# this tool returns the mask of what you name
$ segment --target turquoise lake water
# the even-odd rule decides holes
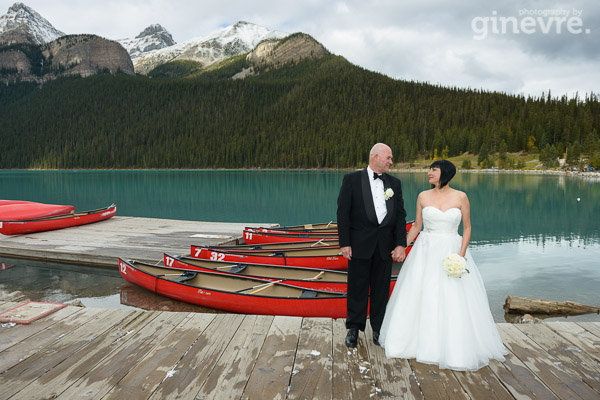
[[[507,295],[583,302],[600,306],[600,182],[585,178],[554,175],[463,173],[459,172],[450,185],[469,194],[473,229],[471,250],[485,281],[491,308],[496,321],[503,321],[502,303]],[[0,171],[0,199],[28,200],[49,203],[74,205],[78,211],[100,208],[116,202],[118,208],[117,215],[204,221],[259,223],[270,222],[288,225],[335,220],[337,195],[345,171],[193,170],[151,170],[147,171]],[[67,301],[74,297],[84,297],[98,306],[117,301],[122,282],[118,274],[103,272],[94,282],[107,282],[106,289],[93,290],[69,281],[84,281],[96,272],[88,270],[78,278],[78,272],[70,269],[67,276],[62,269],[30,265],[22,260],[13,267],[0,272],[0,290],[30,290],[33,296],[45,301]],[[402,180],[405,205],[409,219],[414,219],[416,195],[428,187],[426,172],[396,172],[395,176]],[[568,319],[600,321],[597,313]],[[58,284],[47,286],[48,276]],[[77,285],[78,291],[70,290]]]

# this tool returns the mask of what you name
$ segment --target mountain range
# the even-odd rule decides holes
[[[33,9],[22,3],[15,3],[0,20],[0,70],[4,70],[4,79],[43,80],[67,74],[72,75],[78,73],[71,66],[85,64],[79,69],[85,76],[104,69],[114,71],[118,70],[129,73],[147,74],[158,66],[169,62],[186,60],[193,61],[198,69],[205,69],[232,57],[250,52],[262,41],[276,41],[286,37],[289,33],[269,29],[249,22],[241,21],[207,35],[190,39],[177,44],[170,33],[159,24],[150,25],[134,38],[122,39],[111,41],[91,34],[77,35],[65,35]],[[84,62],[85,57],[70,50],[64,61],[66,64],[54,65],[52,71],[40,70],[36,77],[34,62],[38,60],[30,54],[38,52],[34,49],[25,52],[22,46],[38,46],[42,54],[49,45],[60,38],[71,48],[73,37],[77,37],[80,43],[84,37],[86,43],[96,43],[101,42],[101,46],[89,46],[84,49],[89,63]],[[128,61],[124,60],[120,50],[115,45],[109,46],[107,41],[120,44],[129,55],[133,69]],[[93,52],[93,47],[101,47],[104,51],[101,64]],[[110,46],[114,52],[114,58],[119,62],[106,62],[111,56],[105,52]]]

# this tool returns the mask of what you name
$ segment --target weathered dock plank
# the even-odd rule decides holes
[[[29,340],[30,352],[25,360],[20,359],[4,373],[0,377],[2,392],[1,396],[9,398],[63,362],[96,337],[122,320],[124,313],[117,310],[101,310],[93,316],[102,319],[102,325],[85,323],[66,333],[62,334],[47,346],[35,348],[37,341]]]
[[[129,313],[121,312],[122,318],[118,324],[114,325],[110,329],[95,337],[63,361],[31,383],[13,397],[13,399],[44,399],[56,397],[67,389],[85,374],[96,367],[110,352],[126,343],[132,333],[144,326],[151,320],[157,318],[157,314],[139,312]]]
[[[93,368],[87,372],[60,395],[65,398],[80,398],[83,393],[86,399],[99,399],[106,395],[131,369],[136,367],[143,359],[151,351],[185,318],[186,314],[182,313],[153,313],[158,315],[147,319],[148,323],[139,325],[131,331],[126,331],[126,337],[131,336],[124,344],[113,349]],[[120,336],[116,340],[122,340],[124,336]]]
[[[288,399],[332,399],[332,393],[332,320],[323,318],[304,318],[301,328],[297,352],[288,395]]]
[[[600,365],[591,357],[576,346],[555,332],[549,327],[544,324],[525,324],[518,326],[519,330],[541,347],[551,356],[555,364],[564,367],[569,370],[578,371],[582,381],[597,392],[597,397],[600,398]]]
[[[544,384],[544,382],[536,375],[517,357],[510,352],[503,363],[499,363],[495,362],[491,363],[489,367],[515,399],[522,400],[545,399],[551,400],[559,398]]]
[[[183,356],[194,344],[202,333],[215,318],[215,314],[189,313],[181,323],[166,336],[162,342],[145,356],[136,367],[132,368],[123,379],[118,382],[103,399],[122,399],[135,400],[147,399],[164,380],[174,373],[174,368]]]
[[[347,333],[344,319],[333,320],[333,398],[342,400],[345,399],[363,399],[370,398],[376,395],[377,391],[374,378],[368,349],[366,345],[367,341],[363,332],[359,336],[362,344],[351,350],[345,346],[345,337]]]
[[[560,322],[548,322],[547,325],[560,335],[584,351],[592,357],[594,357],[597,362],[600,362],[600,338],[594,335],[590,332],[579,325],[574,323]]]
[[[247,315],[244,320],[212,370],[197,396],[204,399],[240,398],[256,361],[259,352],[262,347],[274,317],[270,316]]]
[[[579,325],[600,339],[600,322],[595,322],[597,323],[591,322],[581,322],[577,324]]]
[[[249,224],[239,223],[205,222],[133,217],[122,217],[116,216],[108,220],[92,224],[51,231],[12,236],[0,236],[0,256],[66,263],[72,263],[116,268],[117,258],[122,257],[148,262],[155,262],[163,258],[163,252],[175,254],[189,254],[191,245],[215,245],[241,237],[244,227]],[[271,223],[261,223],[260,226],[271,226]]]
[[[241,399],[285,399],[288,391],[298,344],[299,333],[303,318],[293,317],[276,316],[273,321],[255,365],[250,375]]]
[[[150,398],[155,399],[190,398],[194,398],[198,393],[214,367],[244,319],[244,315],[230,314],[222,314],[215,318],[191,348],[185,353],[178,364],[172,369],[172,373],[160,385]]]
[[[387,358],[384,349],[378,346],[374,345],[372,341],[366,340],[369,352],[375,383],[376,392],[382,397],[386,398],[413,399],[422,399],[423,395],[408,360],[395,358]],[[366,338],[372,338],[372,330],[369,324],[365,331]]]
[[[425,399],[468,399],[467,395],[456,378],[450,370],[443,369],[439,369],[438,366],[425,364],[417,362],[412,358],[409,363],[416,377],[417,381]]]
[[[578,371],[574,371],[564,368],[538,344],[531,340],[521,331],[515,326],[507,324],[499,326],[499,331],[505,345],[560,398],[569,399],[597,399],[598,395],[594,390],[584,383],[579,375]]]
[[[468,371],[453,371],[453,373],[463,389],[471,399],[492,399],[505,400],[514,399],[510,392],[506,389],[502,383],[489,367],[484,367],[476,372]],[[492,361],[493,363],[497,363],[497,361]]]
[[[81,308],[69,306],[28,325],[8,325],[0,327],[0,399],[70,399],[82,397],[96,399],[252,399],[505,399],[600,399],[600,364],[597,358],[600,338],[593,333],[600,324],[559,322],[525,325],[497,324],[501,336],[510,352],[503,363],[492,360],[489,366],[476,371],[451,371],[410,360],[386,358],[384,349],[373,344],[370,327],[360,335],[357,349],[349,349],[343,344],[346,331],[343,319],[285,317],[227,314],[204,314],[192,312],[147,312],[128,309],[110,310]],[[0,302],[1,308],[14,303]]]
[[[85,325],[89,321],[99,318],[107,317],[112,314],[112,310],[95,309],[91,309],[84,312],[78,312],[71,315],[52,325],[51,329],[44,329],[22,341],[15,344],[0,352],[0,371],[2,371],[2,375],[0,375],[0,381],[6,377],[8,373],[15,375],[11,370],[14,366],[27,361],[29,357],[39,355],[46,352],[48,348],[60,344],[63,339],[74,334],[79,334],[79,329]],[[10,328],[2,328],[2,335],[11,335]],[[41,320],[29,325],[18,326],[19,328],[26,327],[34,327],[43,320]]]
[[[0,352],[38,333],[77,312],[81,311],[81,308],[75,307],[65,307],[47,316],[34,324],[30,326],[26,325],[17,324],[9,329],[0,329]]]

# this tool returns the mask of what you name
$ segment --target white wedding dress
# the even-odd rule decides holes
[[[487,365],[490,359],[503,360],[507,351],[502,343],[490,311],[486,291],[480,274],[469,252],[466,253],[468,273],[459,278],[447,276],[442,266],[444,258],[452,253],[459,254],[462,238],[458,233],[462,212],[457,208],[452,208],[444,212],[432,206],[423,208],[423,221],[424,227],[401,269],[394,289],[389,301],[380,334],[380,342],[388,357],[415,359],[419,362],[437,365],[441,368],[457,370],[476,370]]]

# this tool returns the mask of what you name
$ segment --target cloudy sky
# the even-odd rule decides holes
[[[300,31],[310,34],[332,52],[343,56],[353,63],[398,79],[410,80],[455,87],[480,89],[539,97],[550,90],[553,97],[565,95],[573,97],[577,91],[581,99],[587,93],[600,94],[600,0],[557,1],[525,0],[492,1],[488,0],[349,0],[345,1],[231,0],[24,0],[25,4],[37,11],[58,29],[68,34],[91,33],[111,39],[132,38],[150,24],[159,23],[169,31],[177,42],[206,35],[241,20],[292,33]],[[0,15],[4,14],[15,1],[0,0]]]

